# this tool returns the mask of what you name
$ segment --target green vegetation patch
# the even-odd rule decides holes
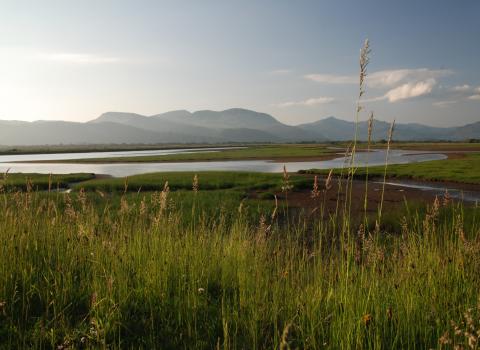
[[[325,145],[307,144],[290,144],[286,145],[249,146],[244,148],[222,150],[213,152],[206,152],[184,153],[165,155],[141,156],[101,158],[66,160],[61,160],[56,162],[69,163],[114,163],[137,162],[160,162],[183,161],[202,161],[225,160],[252,159],[277,159],[303,157],[318,157],[330,154],[334,154],[334,151],[330,149]]]
[[[279,189],[282,184],[283,174],[247,172],[231,172],[214,171],[210,172],[168,172],[137,175],[126,178],[113,178],[95,179],[75,184],[74,189],[113,191],[151,191],[162,190],[167,180],[171,190],[192,190],[194,176],[197,175],[200,190],[220,190],[229,189],[244,190],[267,189]],[[311,186],[311,180],[303,176],[292,174],[290,177],[290,181],[293,186],[297,188],[305,188],[305,186]]]
[[[447,181],[467,183],[480,184],[480,153],[473,154],[465,154],[464,157],[457,159],[448,159],[406,164],[388,165],[387,170],[387,178],[393,178],[416,179],[432,181]],[[384,166],[375,166],[368,169],[369,176],[384,176]],[[364,178],[367,172],[366,168],[358,168],[355,173],[356,177]],[[329,170],[311,169],[313,170],[300,171],[303,173],[315,173],[326,174]],[[339,174],[342,169],[336,169],[333,173]]]
[[[28,186],[33,190],[47,190],[48,188],[55,189],[58,187],[63,188],[67,187],[72,183],[89,180],[94,178],[95,174],[85,173],[59,174],[47,175],[49,174],[24,173],[14,173],[10,174],[3,174],[0,178],[0,186],[8,190],[15,189],[27,189]]]

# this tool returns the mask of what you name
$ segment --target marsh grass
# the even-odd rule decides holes
[[[198,172],[197,176],[200,182],[200,190],[207,190],[255,190],[276,189],[281,190],[283,174],[266,173],[240,172],[208,171],[210,172]],[[158,191],[162,189],[165,181],[169,181],[169,185],[172,190],[192,190],[194,173],[186,172],[166,172],[162,173],[156,173],[137,175],[129,177],[127,190],[135,192],[142,191]],[[81,187],[88,191],[98,190],[120,192],[124,190],[124,179],[118,178],[106,178],[104,179],[94,179],[76,184],[72,188],[79,190]],[[289,175],[289,186],[293,186],[296,188],[307,188],[311,186],[309,180],[303,176],[295,175]]]
[[[251,216],[246,208],[201,209],[209,197],[199,197],[201,189],[196,196],[191,192],[183,196],[195,197],[198,219],[193,221],[178,206],[187,199],[178,197],[164,207],[160,193],[133,194],[103,198],[96,193],[61,195],[32,192],[5,194],[0,213],[0,238],[3,243],[0,249],[0,342],[7,348],[43,347],[77,347],[210,348],[214,343],[223,348],[272,348],[280,346],[294,348],[382,348],[435,347],[444,333],[452,330],[451,320],[460,322],[466,310],[476,307],[479,295],[480,248],[478,218],[471,210],[465,226],[463,207],[453,204],[446,207],[431,206],[425,214],[416,211],[403,220],[400,233],[355,232],[341,240],[334,238],[341,233],[332,223],[312,222],[299,218],[285,226],[272,215],[268,232],[259,239],[259,220]],[[263,215],[273,214],[271,208]]]
[[[93,179],[96,175],[85,173],[69,174],[61,175],[57,174],[53,175],[43,174],[15,173],[9,173],[7,172],[0,175],[0,190],[5,189],[6,191],[25,190],[30,186],[34,190],[50,190],[58,188],[68,188],[70,184]]]

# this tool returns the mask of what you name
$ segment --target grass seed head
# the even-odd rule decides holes
[[[443,198],[442,203],[444,207],[448,206],[450,204],[451,200],[452,200],[450,195],[447,188],[446,190],[445,188],[445,191],[443,195]]]
[[[366,314],[362,316],[362,320],[363,324],[367,327],[369,327],[373,321],[373,316],[370,314]]]
[[[315,175],[314,180],[313,188],[311,192],[311,198],[318,198],[320,195],[319,187],[318,182],[318,177],[319,176]]]
[[[290,347],[288,343],[288,338],[289,332],[291,325],[292,324],[288,323],[283,330],[281,338],[280,348],[281,350],[285,350],[290,349]]]
[[[271,215],[271,217],[272,223],[273,221],[276,217],[277,212],[278,208],[278,200],[276,195],[274,195],[275,205],[274,209]]]
[[[332,178],[333,170],[332,168],[329,172],[329,173],[325,181],[325,188],[327,191],[331,189],[332,185]]]
[[[168,202],[168,197],[170,190],[169,185],[167,180],[164,185],[164,187],[161,193],[160,194],[160,210],[162,211],[166,210]]]
[[[193,192],[197,193],[199,189],[199,185],[198,176],[199,175],[195,174],[193,180],[192,188]]]
[[[283,167],[283,172],[282,185],[281,190],[282,188],[282,192],[288,193],[289,191],[293,189],[293,185],[291,185],[290,181],[290,177],[288,173],[285,164]]]
[[[393,312],[392,307],[389,306],[387,309],[386,314],[387,314],[387,318],[389,321],[392,320],[393,316]]]
[[[369,41],[370,40],[366,39],[363,46],[360,51],[360,57],[359,62],[360,66],[359,83],[360,90],[359,91],[359,97],[362,97],[365,92],[365,79],[367,75],[367,67],[369,63],[369,55],[371,52]]]

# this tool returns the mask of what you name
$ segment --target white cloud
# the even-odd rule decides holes
[[[321,83],[334,84],[353,84],[358,83],[359,79],[358,76],[345,76],[326,74],[309,74],[304,76],[306,79]]]
[[[480,87],[473,87],[468,84],[464,84],[451,87],[445,87],[439,84],[440,79],[453,74],[453,70],[443,69],[415,68],[417,69],[401,69],[385,70],[373,72],[367,75],[366,80],[366,85],[370,88],[384,90],[383,94],[368,99],[364,99],[364,102],[386,101],[392,103],[412,98],[429,95],[435,97],[440,100],[432,104],[437,107],[445,107],[463,100],[480,100]],[[320,83],[327,84],[358,84],[358,76],[352,75],[316,74],[309,74],[304,76],[306,79]],[[299,105],[299,102],[290,102],[286,105]]]
[[[432,90],[436,83],[435,79],[428,79],[428,80],[412,83],[407,83],[399,86],[389,91],[385,94],[385,98],[390,102],[396,102],[402,100],[429,94]]]
[[[402,83],[410,83],[424,81],[430,79],[435,79],[447,76],[453,73],[449,70],[434,70],[426,68],[420,68],[418,69],[408,69],[386,70],[374,72],[367,75],[366,82],[368,86],[375,88],[390,88]],[[305,78],[316,82],[328,84],[358,84],[359,80],[359,77],[354,75],[343,75],[321,74],[309,74],[304,76]]]
[[[112,57],[97,55],[90,54],[70,53],[42,53],[37,55],[38,58],[42,60],[56,62],[72,64],[102,64],[117,63],[121,61],[121,59],[117,57]]]
[[[281,103],[276,106],[284,108],[286,107],[301,106],[312,106],[326,104],[333,102],[335,99],[331,97],[318,97],[316,98],[312,98],[301,101],[293,101]]]
[[[441,78],[452,74],[452,71],[448,70],[433,70],[426,68],[420,68],[418,69],[408,69],[386,70],[375,72],[367,76],[366,81],[369,86],[374,88],[393,87],[402,83],[407,84],[411,84],[428,80]]]
[[[453,91],[462,92],[469,91],[471,88],[471,86],[467,84],[463,84],[465,85],[456,86],[452,88]]]
[[[457,86],[453,87],[451,90],[455,96],[459,99],[476,100],[480,100],[480,87],[475,88],[467,84],[463,84],[465,85]]]
[[[417,69],[406,69],[384,70],[371,73],[367,75],[366,82],[368,87],[376,89],[389,89],[382,95],[365,100],[365,102],[371,102],[385,100],[390,102],[394,102],[430,94],[437,84],[437,79],[448,76],[453,73],[451,70],[441,69],[437,70],[426,68],[419,68]],[[357,84],[359,79],[358,76],[354,76],[325,74],[309,74],[304,76],[305,78],[316,82],[328,84]]]
[[[408,75],[409,75],[411,70],[405,69],[398,70],[387,70],[375,72],[367,76],[366,81],[369,86],[376,87],[390,87],[401,82],[405,80]]]
[[[451,100],[446,100],[444,101],[438,101],[433,103],[432,105],[436,107],[444,108],[449,106],[453,104],[455,104],[459,101]]]

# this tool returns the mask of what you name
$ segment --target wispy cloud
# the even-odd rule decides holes
[[[388,89],[384,94],[367,100],[369,102],[385,100],[392,102],[396,102],[430,94],[436,85],[439,78],[445,77],[453,73],[451,70],[442,69],[438,70],[422,68],[416,69],[407,69],[385,70],[374,72],[369,74],[366,79],[366,84],[370,87],[376,89]],[[327,84],[358,84],[358,76],[323,74],[309,74],[304,76],[307,79],[317,82]]]
[[[439,107],[445,107],[452,104],[462,101],[474,100],[475,101],[480,100],[480,87],[475,88],[469,84],[462,84],[464,85],[450,86],[439,86],[434,95],[439,101],[433,103],[434,106]]]
[[[359,79],[358,76],[339,75],[325,74],[308,74],[304,76],[304,77],[309,80],[321,83],[332,84],[353,84],[358,83]]]
[[[480,100],[480,87],[476,87],[476,88],[468,84],[466,84],[462,85],[456,86],[450,89],[450,95],[455,98],[458,99],[476,100]]]
[[[384,70],[371,73],[367,76],[366,81],[369,86],[375,88],[386,88],[395,86],[402,83],[409,83],[427,80],[428,79],[436,79],[447,76],[453,73],[451,70],[441,69],[443,70],[434,70],[426,68],[420,68],[416,69],[408,69]],[[306,79],[321,83],[330,84],[358,84],[359,78],[355,75],[344,75],[322,74],[318,74],[308,74],[303,77]]]
[[[473,100],[480,100],[480,93],[478,94],[469,96],[468,99]]]
[[[39,53],[36,58],[47,61],[64,63],[71,64],[79,64],[83,65],[94,64],[106,64],[117,63],[123,61],[119,57],[105,56],[93,54],[75,53]]]
[[[426,68],[420,68],[418,69],[408,69],[386,70],[375,72],[367,76],[366,81],[368,85],[374,88],[389,88],[397,86],[400,84],[409,84],[418,83],[418,82],[435,80],[452,74],[452,70],[434,70]]]
[[[453,100],[446,100],[444,101],[439,101],[432,103],[433,106],[441,108],[444,108],[457,103],[459,101]]]
[[[473,91],[476,93],[468,97],[471,100],[480,100],[480,87],[478,87]]]
[[[453,91],[462,92],[468,91],[471,90],[471,86],[467,84],[462,85],[456,86],[452,88]]]
[[[287,107],[300,106],[313,106],[331,103],[335,100],[333,97],[318,97],[316,98],[310,98],[305,100],[299,101],[294,101],[284,102],[277,105],[279,107],[283,108]]]

